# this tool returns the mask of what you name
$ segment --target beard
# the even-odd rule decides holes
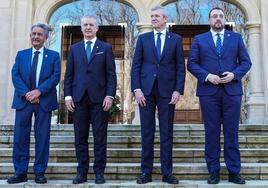
[[[223,30],[224,26],[225,25],[219,22],[216,22],[215,24],[211,26],[214,31],[219,31]]]

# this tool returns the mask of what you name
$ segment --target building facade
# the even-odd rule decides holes
[[[0,113],[0,124],[10,124],[14,123],[14,110],[11,109],[11,104],[13,96],[13,88],[11,78],[11,69],[14,62],[17,50],[29,47],[29,29],[33,23],[40,22],[48,23],[51,14],[59,7],[67,3],[73,2],[70,0],[6,0],[0,2],[0,20],[2,24],[0,31],[0,55],[1,59],[0,68],[0,104],[1,108]],[[268,32],[268,0],[223,0],[226,2],[233,4],[242,10],[246,17],[246,25],[248,32],[248,47],[250,56],[253,64],[249,75],[249,93],[247,103],[247,110],[248,110],[246,123],[253,124],[261,124],[268,123],[268,38],[267,34]],[[135,9],[138,15],[137,29],[141,32],[151,31],[150,18],[150,8],[158,4],[165,5],[174,2],[173,0],[119,0],[119,2],[126,4]]]

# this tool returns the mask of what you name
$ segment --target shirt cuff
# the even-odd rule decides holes
[[[208,81],[208,77],[212,74],[209,73],[206,78],[205,81],[206,83]]]
[[[114,97],[112,96],[105,96],[111,98],[113,101],[114,99]]]
[[[70,96],[65,96],[65,101],[72,100],[72,97]]]
[[[139,91],[141,91],[141,89],[139,88],[137,89],[135,89],[134,92]]]

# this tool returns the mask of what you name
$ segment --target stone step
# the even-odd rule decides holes
[[[140,148],[107,148],[107,161],[111,163],[119,163],[125,162],[123,163],[135,162],[140,163],[140,157],[141,153]],[[204,149],[196,148],[173,148],[173,162],[182,163],[180,162],[187,163],[197,163],[204,162]],[[242,162],[250,163],[248,162],[263,163],[268,162],[268,149],[253,149],[241,148],[240,150]],[[60,163],[67,162],[76,162],[75,152],[75,148],[50,148],[50,155],[49,162],[56,162]],[[0,162],[4,163],[5,162],[12,162],[12,148],[0,148]],[[160,150],[157,148],[155,148],[154,156],[155,158],[155,162],[160,162]],[[91,162],[95,161],[94,160],[94,156],[93,149],[89,147],[89,154]],[[34,161],[35,151],[34,149],[30,149],[30,161],[32,162]],[[221,153],[221,161],[224,162],[223,155],[223,150]]]
[[[116,136],[108,136],[107,141],[108,147],[111,148],[140,148],[141,146],[140,141],[141,143],[141,136],[126,136],[118,135]],[[186,136],[178,135],[173,137],[173,148],[204,148],[204,143],[205,139],[204,136]],[[244,135],[239,136],[240,148],[268,148],[268,135],[260,136]],[[70,135],[64,136],[57,135],[59,136],[52,135],[50,138],[50,148],[74,148],[74,136]],[[13,144],[13,135],[5,135],[7,136],[2,135],[0,138],[0,148],[11,148]],[[156,135],[155,138],[155,147],[159,149],[160,137]],[[91,148],[93,144],[93,136],[89,136],[89,144]],[[31,147],[34,147],[34,136],[31,136]],[[224,141],[223,136],[221,138],[221,144]]]
[[[108,127],[108,135],[129,135],[131,136],[140,135],[140,125],[135,125],[129,124],[131,125],[121,124],[110,124]],[[204,135],[204,128],[203,124],[175,124],[174,127],[174,135],[198,135],[196,136]],[[268,135],[268,125],[255,125],[241,124],[240,127],[240,135]],[[71,124],[56,124],[51,126],[51,135],[73,135],[73,125]],[[12,135],[13,131],[14,125],[1,125],[0,128],[0,135]],[[158,134],[158,126],[156,126],[156,134]],[[91,135],[91,130],[90,133]]]
[[[107,180],[135,180],[140,172],[140,163],[107,163],[105,172],[105,176]],[[206,180],[208,176],[207,172],[206,163],[173,163],[173,172],[176,177],[180,179],[187,180]],[[76,163],[49,163],[46,173],[47,178],[51,180],[70,180],[74,178],[76,174]],[[268,180],[268,163],[242,163],[241,175],[248,180]],[[12,163],[0,163],[0,179],[5,179],[13,174],[13,167]],[[153,179],[157,180],[161,180],[161,169],[159,163],[155,163],[153,171]],[[221,179],[226,181],[228,173],[224,164],[221,164]],[[34,177],[32,169],[33,164],[31,162],[29,165],[29,179]],[[93,180],[94,176],[91,163],[89,170],[88,178]]]
[[[7,188],[5,187],[14,188],[41,188],[39,187],[48,188],[46,187],[53,188],[77,188],[81,187],[86,188],[84,187],[101,188],[99,187],[106,188],[167,188],[171,187],[176,188],[216,188],[214,187],[221,188],[240,188],[243,186],[243,188],[267,188],[268,186],[268,181],[264,180],[252,180],[246,181],[246,185],[237,185],[229,182],[225,180],[221,180],[219,184],[215,185],[210,185],[205,182],[207,181],[197,180],[180,180],[178,185],[172,185],[172,186],[159,180],[152,180],[154,181],[145,185],[138,185],[135,180],[106,180],[106,183],[101,185],[96,185],[93,180],[89,180],[85,183],[80,185],[74,185],[72,184],[72,180],[48,180],[48,183],[43,185],[37,184],[32,180],[28,180],[28,182],[26,183],[22,183],[14,185],[7,184],[5,180],[0,180],[0,188]]]

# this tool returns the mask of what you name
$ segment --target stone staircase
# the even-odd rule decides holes
[[[140,171],[140,125],[109,125],[108,130],[108,138],[107,165],[105,175],[107,183],[101,187],[140,187],[143,185],[136,185],[135,180]],[[174,125],[173,172],[181,181],[176,187],[212,187],[206,184],[206,180],[208,176],[205,162],[204,161],[204,132],[203,125]],[[240,125],[240,143],[242,163],[242,169],[241,174],[248,180],[247,187],[268,187],[268,156],[268,125]],[[50,157],[46,175],[49,181],[47,187],[76,187],[70,183],[72,179],[76,174],[76,163],[74,147],[73,125],[52,125],[50,144]],[[5,178],[13,174],[12,153],[13,131],[13,126],[9,125],[0,125],[0,187],[11,186],[6,184]],[[159,144],[160,140],[158,131],[156,132],[155,139],[155,162],[153,174],[153,183],[148,184],[144,187],[167,187],[168,185],[161,182],[161,176],[159,152]],[[91,167],[88,176],[88,184],[80,185],[84,187],[91,187],[96,185],[93,182],[94,175],[92,170],[93,152],[92,146],[94,141],[90,133],[89,142],[90,147],[89,152],[91,159]],[[226,170],[222,157],[221,183],[215,187],[234,187],[239,186],[226,182],[228,173]],[[32,169],[34,158],[34,138],[32,135],[31,140],[31,146],[29,172],[29,180],[34,177]],[[19,187],[33,187],[38,186],[30,180],[28,183],[15,185]]]

